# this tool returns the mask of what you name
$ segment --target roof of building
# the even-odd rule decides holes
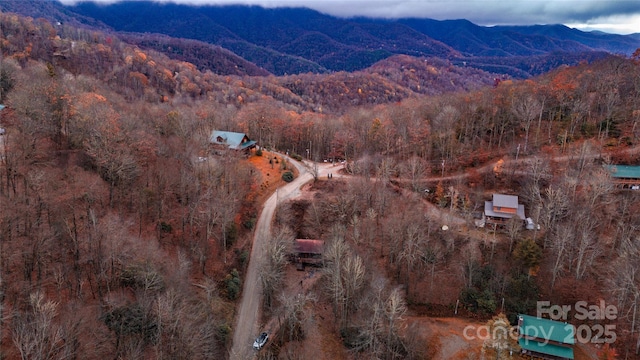
[[[574,359],[573,346],[575,343],[575,327],[571,324],[520,314],[518,317],[518,329],[520,336],[518,342],[522,349],[548,355],[569,359]]]
[[[493,205],[498,207],[517,208],[518,206],[518,197],[513,195],[495,194],[493,194]]]
[[[640,179],[640,166],[618,165],[611,165],[606,168],[611,172],[611,176],[615,178],[629,179]]]
[[[524,338],[519,338],[518,343],[522,349],[534,352],[553,356],[568,359],[574,359],[574,353],[573,348],[565,346],[561,346],[550,343],[540,342],[536,341],[528,340]]]
[[[229,148],[241,150],[254,146],[256,143],[256,141],[248,140],[243,142],[244,138],[249,139],[247,135],[243,133],[224,131],[213,131],[209,141],[214,144],[227,145]]]
[[[300,239],[295,239],[294,244],[294,252],[296,253],[323,254],[324,246],[324,240]]]
[[[503,212],[497,212],[493,210],[494,206],[493,201],[485,201],[484,213],[486,216],[502,218],[509,219],[515,216],[524,221],[526,217],[525,214],[524,205],[518,203],[517,207],[516,214],[509,213]]]

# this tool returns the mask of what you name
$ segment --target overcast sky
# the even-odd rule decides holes
[[[640,0],[155,0],[159,2],[172,2],[186,4],[215,4],[220,5],[239,4],[258,5],[271,8],[283,6],[308,7],[330,15],[345,17],[360,16],[390,18],[415,17],[443,20],[450,19],[467,19],[479,25],[519,25],[542,24],[563,24],[586,31],[599,30],[613,33],[626,34],[640,32]],[[113,3],[119,0],[97,0],[97,2]],[[62,0],[63,3],[73,3],[78,0]]]

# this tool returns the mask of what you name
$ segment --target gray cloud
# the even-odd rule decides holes
[[[161,2],[173,2],[185,4],[215,4],[220,5],[239,4],[258,5],[269,8],[286,6],[293,7],[308,7],[330,15],[345,17],[359,16],[385,18],[404,18],[408,17],[429,18],[441,20],[452,19],[467,19],[479,25],[520,25],[543,24],[563,24],[587,30],[596,29],[612,32],[623,33],[640,32],[640,0],[465,0],[155,0]],[[119,0],[96,0],[100,2],[114,3]],[[77,0],[62,0],[66,3],[72,3]]]

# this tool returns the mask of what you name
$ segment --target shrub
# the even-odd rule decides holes
[[[497,306],[494,295],[489,289],[485,289],[482,293],[480,293],[477,299],[477,303],[478,309],[481,313],[487,314],[487,315],[495,313]]]
[[[161,291],[165,289],[165,285],[163,277],[154,269],[147,265],[135,265],[127,267],[123,270],[119,277],[121,286],[146,291]]]
[[[539,290],[534,277],[531,277],[523,273],[519,273],[511,276],[507,281],[505,296],[505,308],[510,321],[514,322],[517,321],[517,314],[524,313],[528,313],[536,308],[536,300],[539,299]]]
[[[238,271],[234,268],[225,278],[226,291],[227,293],[227,298],[231,300],[236,300],[240,294],[241,286],[241,280]]]
[[[130,305],[116,308],[100,317],[107,327],[117,335],[119,339],[132,336],[141,338],[146,344],[151,344],[156,342],[158,338],[158,332],[157,321],[151,313],[144,310],[141,305],[137,304]]]
[[[238,235],[238,229],[235,223],[232,223],[226,227],[226,247],[229,248],[236,242]]]
[[[221,343],[226,345],[231,338],[232,329],[231,328],[227,323],[223,323],[218,326],[217,331],[216,337]]]
[[[282,180],[288,183],[294,180],[294,176],[292,172],[291,171],[287,171],[282,174]]]
[[[249,230],[253,229],[257,220],[256,217],[252,217],[247,219],[243,222],[243,226],[247,229]]]
[[[167,223],[163,221],[159,224],[161,232],[166,233],[170,233],[172,232],[172,228],[171,224]]]
[[[347,348],[352,349],[361,349],[366,342],[366,338],[358,327],[352,327],[346,327],[341,329],[340,333],[343,343]]]
[[[248,251],[246,250],[242,250],[238,255],[238,261],[240,265],[243,269],[248,262],[249,256],[250,255]]]
[[[523,266],[527,269],[534,268],[538,266],[542,258],[543,254],[542,250],[539,245],[537,245],[535,241],[531,239],[526,239],[518,243],[514,251],[515,258],[519,261],[519,264]]]
[[[258,148],[255,153],[256,156],[262,156],[263,154],[263,153],[261,148]]]

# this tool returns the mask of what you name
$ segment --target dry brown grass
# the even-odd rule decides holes
[[[260,182],[256,188],[257,193],[255,196],[256,202],[259,204],[263,203],[278,187],[284,186],[286,182],[282,180],[282,174],[286,171],[292,171],[297,178],[298,174],[294,166],[287,163],[286,170],[283,165],[283,159],[279,154],[275,154],[267,151],[263,151],[262,156],[258,156],[254,153],[248,158],[248,162],[260,173]]]

